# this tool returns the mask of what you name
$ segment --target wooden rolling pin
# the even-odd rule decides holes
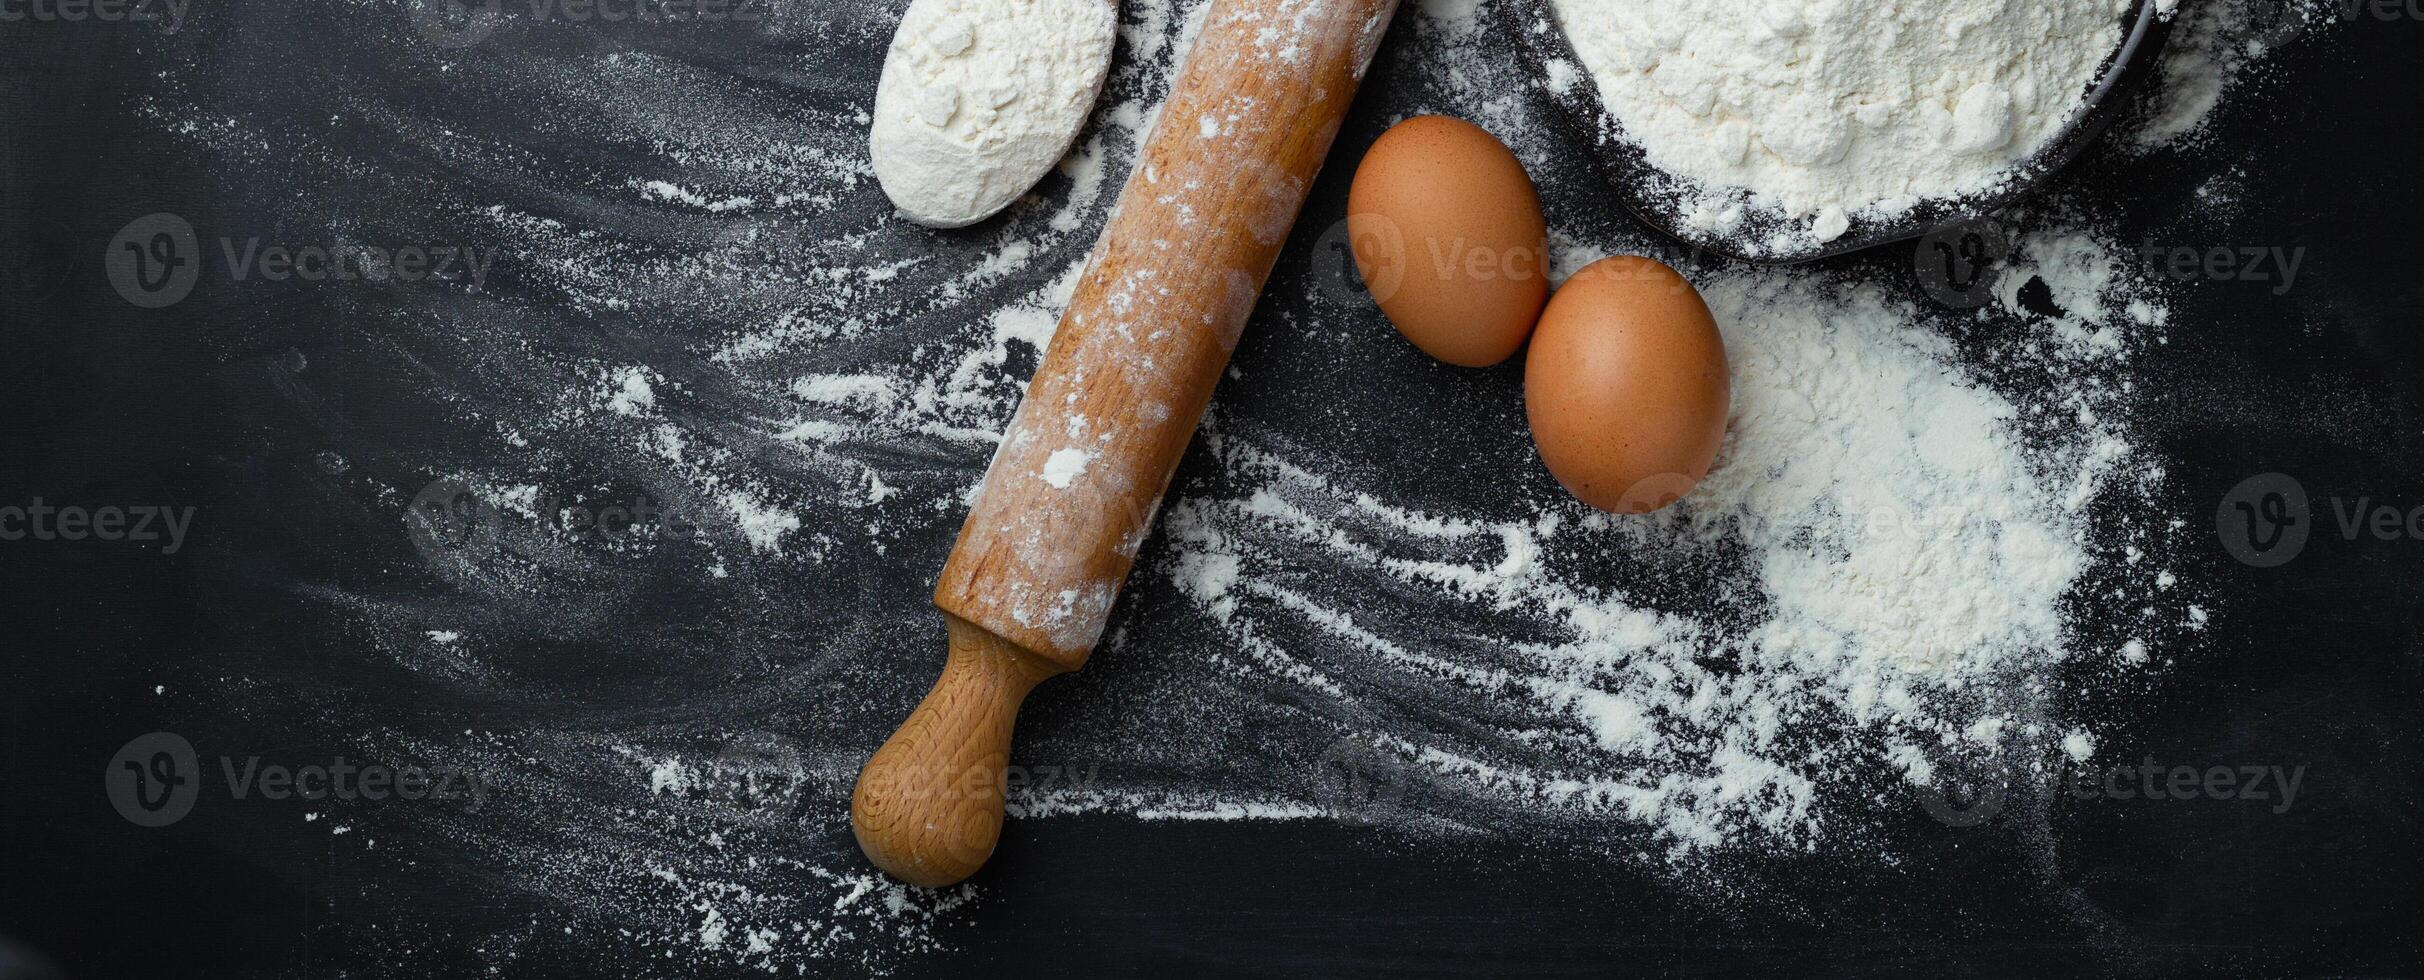
[[[910,885],[941,886],[965,879],[989,859],[999,835],[1010,738],[1023,697],[1043,678],[1080,668],[1096,643],[1167,487],[1396,8],[1397,0],[1213,0],[1183,70],[980,488],[934,593],[950,633],[948,660],[933,689],[860,774],[852,804],[854,834],[873,864]]]

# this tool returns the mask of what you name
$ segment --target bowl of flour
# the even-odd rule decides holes
[[[1900,240],[1992,211],[2066,163],[2110,123],[2118,106],[2107,96],[2150,68],[2178,0],[1954,0],[1857,3],[1846,0],[1716,0],[1688,5],[1655,0],[1498,0],[1550,94],[1584,137],[1598,147],[1627,206],[1645,221],[1698,248],[1761,262],[1799,262]]]

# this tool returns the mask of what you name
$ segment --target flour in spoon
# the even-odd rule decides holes
[[[1066,152],[1089,114],[1106,77],[1115,36],[1114,9],[1109,0],[920,0],[910,5],[894,37],[879,82],[870,139],[872,165],[885,192],[904,215],[921,224],[949,228],[973,224],[1001,210],[1045,175]]]
[[[1656,168],[1702,186],[1685,219],[1704,230],[1731,234],[1751,212],[1782,212],[1822,243],[1842,235],[1857,215],[1891,219],[1923,200],[1990,192],[2060,131],[2121,41],[2120,20],[2129,0],[1955,0],[1866,4],[1831,0],[1727,0],[1683,5],[1659,0],[1552,0],[1551,5],[1606,108]],[[1580,80],[1570,66],[1551,66],[1553,86]]]

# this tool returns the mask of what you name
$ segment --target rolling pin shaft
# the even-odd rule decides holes
[[[1396,0],[1213,0],[1186,62],[979,491],[935,590],[952,635],[950,660],[932,692],[864,770],[853,803],[854,831],[873,862],[896,877],[922,886],[954,883],[981,867],[998,838],[1009,736],[1019,702],[1038,680],[1081,667],[1097,642],[1167,487],[1396,8]]]

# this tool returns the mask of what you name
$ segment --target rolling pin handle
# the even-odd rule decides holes
[[[1007,760],[1017,711],[1036,683],[1066,669],[962,620],[946,615],[950,636],[948,664],[924,700],[863,769],[852,798],[852,827],[859,844],[874,864],[901,882],[924,887],[942,887],[964,880],[984,864],[995,848],[1003,821]]]

